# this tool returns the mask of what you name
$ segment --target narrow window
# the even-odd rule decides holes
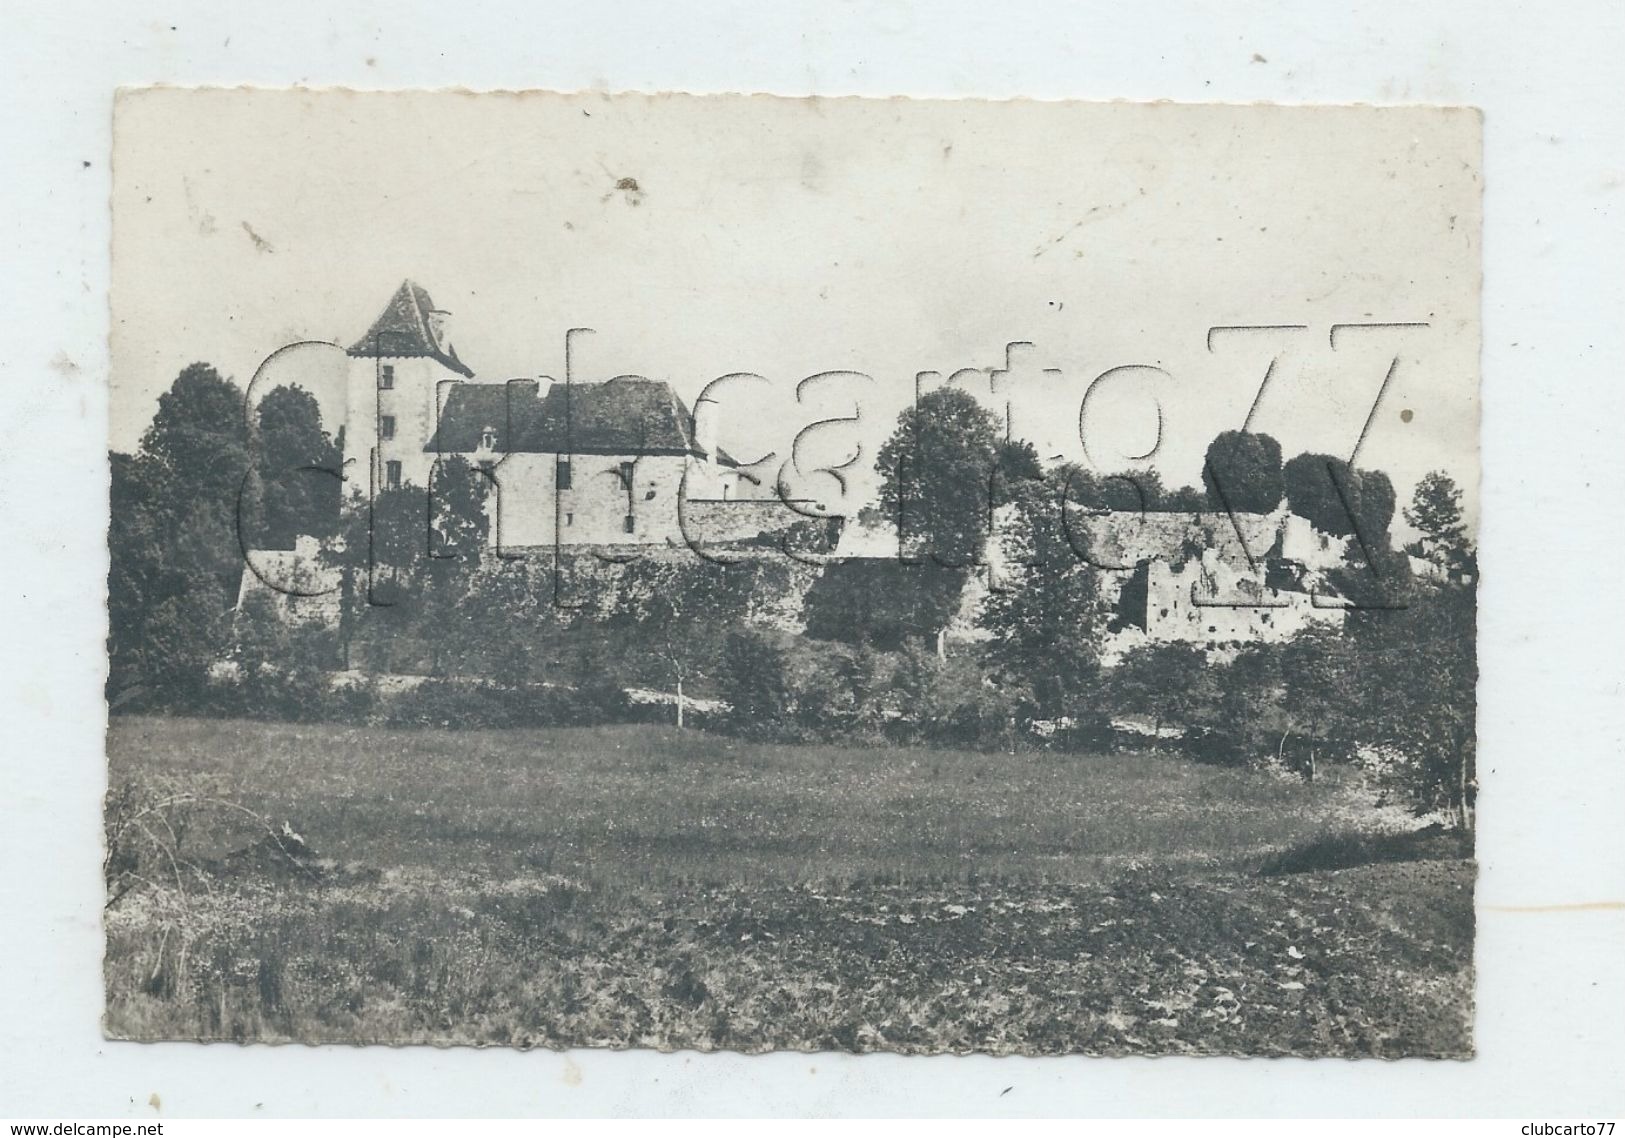
[[[391,489],[400,489],[402,481],[402,462],[394,460],[386,462],[386,486]]]
[[[624,487],[631,492],[634,467],[634,461],[622,461],[620,464],[620,477]]]
[[[573,512],[567,512],[565,516],[565,526],[573,526]]]
[[[382,390],[391,390],[394,386],[394,366],[386,364],[380,367],[379,388]]]
[[[395,438],[396,430],[396,420],[394,416],[382,416],[380,420],[380,438],[384,440],[390,440]]]
[[[557,460],[556,471],[556,487],[561,490],[567,490],[572,488],[572,480],[571,463],[568,458],[561,457]]]
[[[635,517],[631,514],[627,514],[624,519],[623,527],[625,533],[630,534],[634,533],[635,527]]]

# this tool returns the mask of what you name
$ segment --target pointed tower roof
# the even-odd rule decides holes
[[[460,361],[449,343],[443,342],[438,320],[443,313],[437,309],[425,289],[413,281],[405,280],[365,335],[347,350],[351,357],[379,357],[384,358],[427,357],[468,378],[473,378],[474,372]]]

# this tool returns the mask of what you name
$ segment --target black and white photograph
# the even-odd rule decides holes
[[[687,1050],[1469,1059],[1473,1055],[1482,117],[1471,108],[153,88],[120,91],[114,119],[103,1030],[109,1039]]]

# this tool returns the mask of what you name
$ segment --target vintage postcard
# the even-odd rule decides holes
[[[940,101],[662,95],[150,89],[121,92],[115,118],[104,1031],[116,1039],[1120,1055],[1467,1056],[1472,1055],[1481,121],[1473,109]]]

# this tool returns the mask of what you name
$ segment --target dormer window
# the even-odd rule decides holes
[[[381,365],[379,379],[379,388],[382,390],[391,390],[394,386],[394,365],[385,364]]]
[[[482,430],[480,442],[481,449],[494,450],[497,444],[497,433],[494,427],[487,426]]]

